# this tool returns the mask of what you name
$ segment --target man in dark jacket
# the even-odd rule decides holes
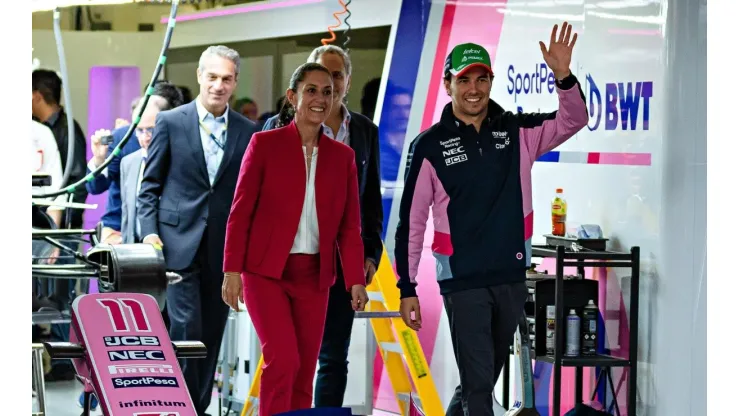
[[[534,161],[573,136],[587,124],[588,118],[584,97],[577,80],[570,70],[571,53],[577,36],[571,37],[571,26],[565,24],[557,41],[557,25],[553,29],[549,49],[540,41],[540,46],[559,99],[559,111],[539,114],[517,114],[506,112],[489,98],[493,77],[489,55],[483,47],[470,43],[456,46],[447,58],[444,71],[444,86],[453,101],[444,108],[440,121],[418,136],[411,144],[396,236],[395,256],[401,295],[401,314],[406,325],[415,330],[421,329],[422,318],[415,286],[429,210],[433,212],[435,232],[432,247],[437,264],[437,278],[450,326],[454,352],[461,380],[447,411],[447,416],[493,416],[493,390],[506,358],[528,294],[525,279],[530,260],[533,229],[531,171]]]
[[[60,154],[63,172],[67,170],[69,143],[67,114],[61,105],[62,81],[55,71],[39,69],[32,72],[32,113],[33,117],[50,128],[54,134]],[[86,175],[86,141],[83,131],[77,122],[73,120],[74,124],[74,153],[69,167],[71,171],[68,182],[64,184],[65,186],[81,180]],[[82,228],[83,220],[83,210],[70,210],[70,218],[63,218],[61,223],[56,225],[65,228],[70,225],[74,228]],[[76,188],[73,198],[73,202],[84,203],[87,197],[88,193],[84,185]]]

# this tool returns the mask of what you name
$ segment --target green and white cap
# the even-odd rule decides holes
[[[454,76],[458,76],[470,69],[476,67],[480,67],[484,68],[491,74],[493,74],[490,57],[488,53],[482,46],[471,43],[465,43],[454,47],[448,56],[445,62],[444,75],[450,74]]]

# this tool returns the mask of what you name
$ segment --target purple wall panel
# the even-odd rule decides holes
[[[140,71],[139,67],[123,67],[95,66],[90,69],[89,76],[88,107],[88,124],[86,129],[87,139],[87,161],[91,158],[92,154],[89,144],[89,139],[96,130],[103,129],[113,130],[117,118],[131,119],[131,104],[134,99],[141,95]],[[107,192],[100,195],[88,195],[87,203],[97,204],[98,208],[94,210],[88,210],[85,214],[84,225],[86,229],[94,228],[105,211],[107,198]],[[90,293],[97,293],[97,281],[92,281],[90,287]]]

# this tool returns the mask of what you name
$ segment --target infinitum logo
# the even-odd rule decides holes
[[[144,412],[142,413],[134,413],[133,416],[180,416],[180,412]]]
[[[160,400],[159,399],[155,400],[145,400],[123,401],[119,401],[119,407],[122,408],[149,407],[166,407],[183,408],[187,407],[186,402]],[[165,415],[176,414],[178,413],[166,412],[153,412],[151,413],[136,413],[135,415],[142,416],[146,414]]]

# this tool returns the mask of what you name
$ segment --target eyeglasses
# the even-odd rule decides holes
[[[153,127],[149,127],[147,128],[136,128],[135,132],[136,132],[137,135],[141,135],[145,133],[152,135],[153,133],[154,128]]]

